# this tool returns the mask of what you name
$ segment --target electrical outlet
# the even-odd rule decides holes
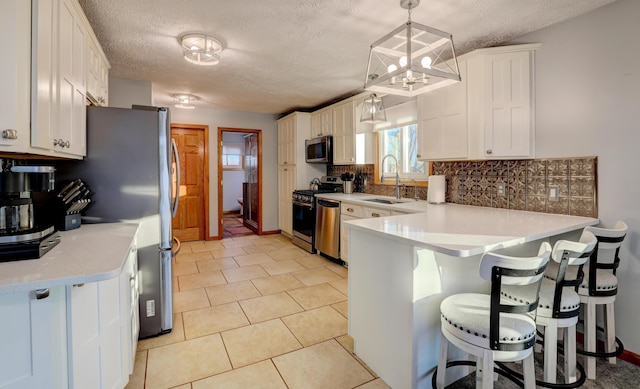
[[[549,201],[558,201],[559,199],[559,186],[557,185],[550,185],[549,188]]]
[[[497,195],[502,197],[506,196],[506,184],[504,183],[498,183],[496,187],[497,187]]]

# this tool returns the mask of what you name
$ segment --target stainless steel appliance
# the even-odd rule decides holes
[[[315,224],[315,248],[322,254],[338,261],[340,257],[340,202],[321,199],[317,199],[316,219]]]
[[[92,206],[85,209],[82,223],[101,223],[134,221],[140,224],[137,238],[139,271],[141,281],[139,302],[140,310],[140,339],[172,331],[172,280],[171,267],[172,257],[179,249],[179,242],[172,237],[172,218],[178,207],[177,187],[179,188],[179,162],[177,158],[177,148],[170,135],[169,113],[166,108],[138,107],[128,109],[89,106],[87,110],[87,157],[67,169],[70,177],[82,179],[93,191]],[[174,163],[178,164],[177,169],[173,170]],[[176,250],[172,251],[175,243]]]
[[[316,253],[314,245],[316,217],[315,202],[315,194],[320,193],[342,192],[342,182],[339,177],[323,176],[316,185],[316,178],[312,181],[315,185],[315,189],[303,190],[297,190],[293,192],[292,197],[293,209],[292,238],[292,242],[298,246],[311,253]]]
[[[305,159],[307,163],[332,163],[333,159],[333,137],[329,135],[305,140]]]
[[[51,192],[54,188],[54,168],[49,166],[22,166],[14,165],[14,160],[0,160],[0,262],[4,262],[39,258],[60,242],[60,236],[51,222],[46,218],[37,217],[33,200],[31,196],[31,192]]]

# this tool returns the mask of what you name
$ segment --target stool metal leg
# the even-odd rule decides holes
[[[596,308],[595,303],[589,301],[586,305],[584,324],[584,342],[586,351],[595,352],[596,350]],[[585,356],[586,362],[586,373],[588,379],[596,379],[596,361],[595,357]]]
[[[606,316],[606,322],[605,326],[606,328],[607,342],[607,346],[606,348],[607,352],[613,352],[616,350],[615,335],[616,332],[615,329],[614,304],[615,303],[611,302],[606,304],[605,314]],[[610,364],[616,364],[616,357],[608,358]]]

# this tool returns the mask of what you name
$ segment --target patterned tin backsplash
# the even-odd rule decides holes
[[[578,158],[556,159],[470,161],[444,162],[433,162],[433,174],[445,175],[447,179],[446,201],[452,203],[492,207],[581,216],[597,217],[597,157],[582,157]],[[558,191],[557,200],[551,198],[550,191]]]
[[[580,157],[562,159],[503,160],[432,162],[433,174],[446,175],[447,183],[446,202],[482,206],[581,216],[597,217],[597,157]],[[395,187],[391,185],[377,185],[372,183],[375,166],[371,165],[328,165],[327,175],[339,175],[347,171],[366,175],[370,178],[365,192],[378,195],[395,196]],[[555,186],[558,191],[558,200],[549,200],[549,189]],[[403,197],[413,197],[413,187],[410,185],[403,188]],[[421,199],[426,200],[427,187],[417,187],[418,194]],[[504,195],[498,193],[498,188],[502,184],[504,188]]]

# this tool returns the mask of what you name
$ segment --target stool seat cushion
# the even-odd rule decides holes
[[[596,291],[610,291],[618,289],[618,281],[617,276],[613,275],[611,271],[598,269],[596,271]],[[585,273],[583,281],[579,288],[578,293],[581,295],[589,295],[589,269],[585,267]]]
[[[555,281],[544,277],[540,286],[539,297],[539,302],[536,315],[551,318],[553,317],[553,307],[555,287]],[[502,296],[512,301],[520,303],[531,303],[531,301],[527,301],[527,296],[535,296],[535,291],[536,285],[531,285],[523,287],[513,287],[506,285],[502,287]],[[560,311],[565,312],[576,311],[577,316],[581,304],[579,295],[571,287],[565,287],[561,296]]]
[[[441,320],[443,327],[460,339],[482,348],[491,349],[490,342],[490,295],[470,293],[463,293],[447,297],[441,304]],[[501,343],[523,343],[533,338],[536,333],[536,326],[534,320],[529,315],[501,313],[499,335]],[[508,304],[509,302],[503,299],[503,303]]]

